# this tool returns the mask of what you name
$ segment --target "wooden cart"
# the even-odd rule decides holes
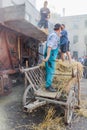
[[[79,80],[78,71],[72,74],[72,78],[73,79],[69,81],[67,88],[68,86],[69,90],[68,93],[66,97],[67,98],[60,98],[62,97],[62,93],[61,91],[53,92],[49,92],[45,90],[45,87],[43,87],[45,84],[45,74],[44,70],[43,70],[38,66],[30,68],[22,69],[22,72],[26,73],[25,74],[25,78],[29,83],[30,84],[26,87],[23,97],[23,101],[24,111],[27,112],[31,112],[35,109],[39,107],[48,103],[51,103],[61,105],[64,107],[65,113],[65,121],[66,123],[70,123],[72,118],[73,113],[75,106],[75,105],[79,105],[80,103],[80,84]],[[76,81],[71,85],[72,80]]]

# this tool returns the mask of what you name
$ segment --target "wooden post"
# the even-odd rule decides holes
[[[78,107],[80,104],[80,94],[81,96],[80,91],[80,79],[79,75],[78,64],[77,67],[77,76],[78,88]]]
[[[28,68],[28,60],[26,60],[26,68]]]
[[[25,89],[27,87],[28,83],[26,76],[25,77]],[[26,68],[28,68],[28,60],[26,60]]]
[[[21,46],[20,41],[20,37],[18,37],[18,53],[19,63],[19,67],[20,69],[20,65],[21,55],[21,47],[20,49]]]
[[[4,94],[4,84],[2,75],[0,75],[0,94]]]
[[[25,89],[27,87],[28,83],[26,76],[25,77]],[[26,68],[28,68],[28,60],[26,60]]]

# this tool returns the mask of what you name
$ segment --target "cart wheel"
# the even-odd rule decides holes
[[[30,84],[25,90],[23,97],[23,106],[27,105],[32,102],[36,101],[33,88]]]
[[[65,123],[69,124],[70,123],[71,123],[72,118],[74,110],[75,100],[75,94],[73,90],[71,90],[68,97],[68,102],[67,100],[68,104],[67,107],[65,111]]]

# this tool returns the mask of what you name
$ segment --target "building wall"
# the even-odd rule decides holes
[[[38,21],[39,17],[39,13],[33,5],[31,4],[29,4],[31,3],[27,0],[25,2],[25,8],[26,12],[25,17],[26,20],[32,23],[36,26],[37,26]]]
[[[11,1],[12,0],[1,0],[2,2],[2,7],[6,7],[11,6],[13,5]]]
[[[78,57],[83,57],[81,56],[87,55],[87,49],[86,45],[87,43],[85,41],[85,35],[87,38],[87,25],[85,27],[85,23],[87,24],[87,15],[79,15],[75,16],[70,16],[60,17],[60,16],[57,18],[55,19],[58,19],[58,23],[64,23],[66,27],[66,29],[68,32],[68,34],[70,42],[70,49],[72,56],[73,54],[74,53],[78,53]],[[75,44],[73,41],[73,38],[74,36],[78,36],[78,40]]]
[[[36,0],[28,0],[32,5],[36,6]]]
[[[1,7],[4,7],[2,8],[6,7],[18,5],[25,4],[25,19],[33,24],[37,26],[39,16],[39,12],[37,11],[35,7],[36,3],[36,0],[0,0],[1,4],[2,3]]]
[[[2,7],[2,0],[0,0],[0,7]]]
[[[2,6],[0,6],[1,7],[5,7],[12,6],[18,4],[23,4],[24,2],[24,0],[1,0],[2,2]]]
[[[33,6],[36,6],[36,0],[0,0],[0,3],[3,3],[1,4],[0,5],[0,7],[6,7],[15,5],[20,4],[22,4],[26,2],[26,1],[30,2]]]

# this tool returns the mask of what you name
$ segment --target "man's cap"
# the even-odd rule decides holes
[[[61,26],[62,25],[58,23],[54,25],[54,30],[58,30]]]

